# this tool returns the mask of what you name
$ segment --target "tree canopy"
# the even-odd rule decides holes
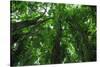
[[[88,5],[78,5],[72,4],[54,3],[35,2],[29,1],[11,1],[10,4],[10,16],[11,22],[10,20],[11,28],[11,66],[26,65],[33,65],[52,64],[66,63],[85,62],[96,61],[96,6]]]

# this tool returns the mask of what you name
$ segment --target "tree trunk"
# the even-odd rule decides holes
[[[62,23],[58,22],[58,27],[60,28],[57,29],[56,36],[54,41],[55,41],[52,52],[52,59],[51,63],[58,64],[56,63],[61,63],[61,48],[60,44],[61,38],[62,33],[61,24]]]
[[[62,31],[62,22],[64,22],[64,13],[63,12],[65,11],[61,10],[64,8],[64,5],[60,6],[62,5],[57,5],[57,7],[56,11],[54,15],[55,15],[55,22],[56,22],[55,26],[56,30],[56,34],[54,42],[54,45],[52,51],[51,63],[54,64],[58,64],[62,62],[62,55],[61,51],[62,51],[61,47],[61,43]]]

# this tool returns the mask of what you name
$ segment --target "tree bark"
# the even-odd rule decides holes
[[[60,21],[59,23],[58,21],[58,27],[59,27],[56,32],[56,36],[54,41],[55,41],[52,52],[52,59],[51,63],[55,64],[60,63],[61,63],[61,44],[60,46],[62,32],[61,25]]]

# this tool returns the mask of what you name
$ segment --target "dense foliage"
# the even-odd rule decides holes
[[[35,2],[15,1],[11,1],[10,6],[11,10],[10,14],[11,13],[10,17],[11,19],[11,64],[12,66],[21,65],[28,65],[51,64],[66,63],[79,62],[83,62],[96,61],[96,6],[80,5],[67,4],[63,4],[59,3],[60,4],[54,3],[49,3]]]

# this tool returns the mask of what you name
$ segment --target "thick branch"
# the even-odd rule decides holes
[[[36,25],[44,22],[52,18],[48,18],[46,19],[37,21],[36,19],[34,20],[29,20],[16,23],[11,23],[11,29],[12,27],[11,32],[15,32],[16,30],[24,28],[32,25]]]
[[[42,15],[39,16],[32,20],[27,20],[19,22],[11,23],[11,29],[12,27],[11,32],[17,31],[15,30],[21,29],[25,27],[27,27],[31,25],[36,25],[39,21],[37,20],[39,20],[45,15],[46,11],[46,9],[43,10],[45,10]],[[43,21],[43,20],[42,19],[42,21]],[[40,20],[40,22],[41,22],[41,21]]]

